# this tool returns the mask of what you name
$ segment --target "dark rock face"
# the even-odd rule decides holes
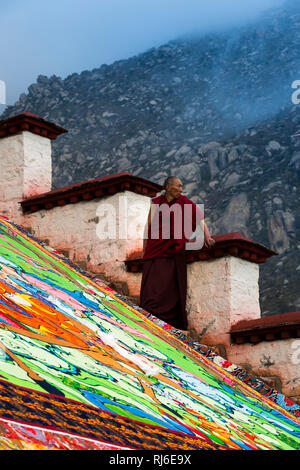
[[[135,57],[65,78],[39,76],[14,106],[9,106],[2,115],[2,119],[24,111],[30,111],[70,130],[53,143],[53,188],[125,170],[160,183],[170,174],[180,176],[185,186],[186,194],[198,203],[204,203],[208,224],[214,234],[237,231],[276,250],[280,254],[261,267],[261,303],[263,315],[300,310],[299,277],[300,268],[299,235],[300,105],[292,103],[292,83],[300,78],[300,7],[298,2],[288,1],[285,7],[271,11],[258,21],[242,28],[196,38],[179,39]]]

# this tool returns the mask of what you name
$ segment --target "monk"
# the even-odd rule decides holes
[[[213,246],[215,242],[210,233],[204,219],[204,215],[195,203],[182,194],[183,188],[181,180],[174,176],[169,176],[164,183],[165,193],[153,199],[145,230],[143,253],[143,272],[140,299],[140,306],[144,309],[177,329],[187,331],[186,297],[187,283],[187,272],[185,256],[185,247],[191,236],[199,224],[202,228],[204,236],[204,245],[208,248]]]

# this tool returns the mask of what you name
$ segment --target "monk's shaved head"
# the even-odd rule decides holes
[[[166,197],[168,202],[173,201],[171,200],[176,199],[181,195],[183,188],[183,186],[181,181],[178,177],[174,176],[171,176],[166,179],[164,184],[164,188],[166,192]]]
[[[179,179],[175,176],[169,176],[169,178],[168,176],[164,182],[164,189],[166,189],[167,185],[174,184],[172,183],[176,182],[174,181]]]

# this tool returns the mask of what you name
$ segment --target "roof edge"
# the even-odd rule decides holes
[[[254,320],[243,320],[233,325],[230,330],[231,339],[234,344],[257,343],[264,341],[270,341],[295,338],[300,338],[300,311],[288,312],[283,314],[279,314],[261,318]]]
[[[54,140],[60,135],[69,131],[51,122],[47,121],[36,115],[32,113],[28,112],[23,112],[25,113],[18,114],[6,119],[0,121],[0,139],[19,134],[25,131],[30,132],[37,135]]]
[[[215,241],[215,246],[208,248],[204,247],[198,250],[186,250],[185,256],[188,264],[198,261],[207,261],[228,256],[232,256],[258,264],[265,263],[268,258],[277,254],[275,251],[271,250],[263,245],[247,238],[237,232],[216,235],[211,236]],[[141,272],[143,265],[143,258],[134,258],[133,260],[131,256],[125,260],[125,264],[129,272]]]
[[[55,207],[91,200],[113,195],[127,190],[132,192],[150,197],[153,197],[162,190],[162,186],[140,177],[134,175],[128,172],[121,172],[67,186],[60,188],[38,195],[20,201],[23,213],[30,213],[42,210],[49,210]]]

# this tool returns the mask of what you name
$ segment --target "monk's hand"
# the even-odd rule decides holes
[[[204,243],[205,247],[209,248],[213,246],[214,246],[215,242],[216,241],[212,238],[210,237],[206,237]]]

